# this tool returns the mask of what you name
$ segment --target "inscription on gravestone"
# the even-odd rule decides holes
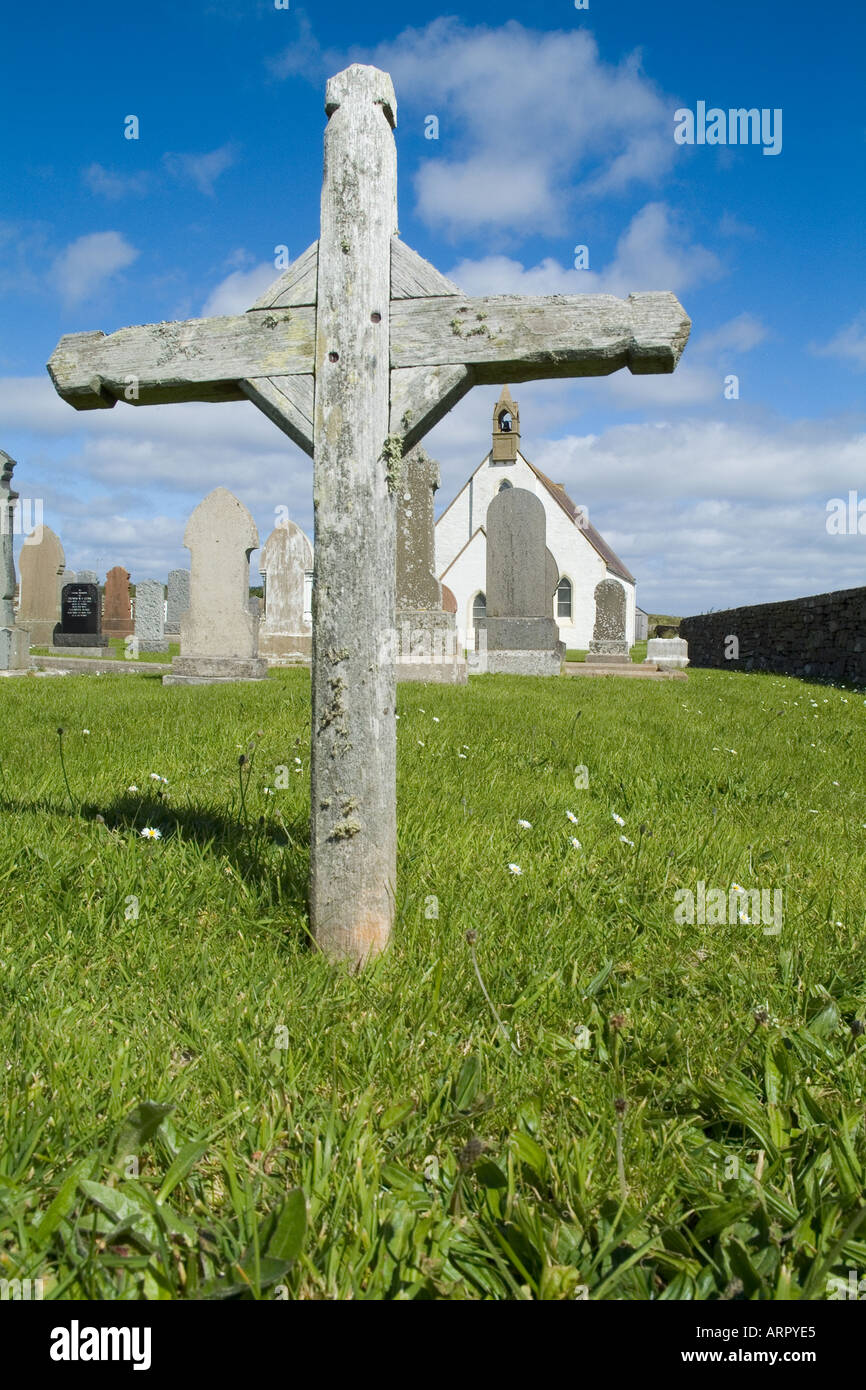
[[[108,646],[108,637],[101,632],[99,587],[95,584],[74,584],[64,585],[61,595],[61,622],[54,628],[53,641],[55,647],[70,648],[103,648]]]

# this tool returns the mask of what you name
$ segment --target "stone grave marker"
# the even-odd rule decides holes
[[[417,445],[406,458],[399,490],[396,537],[396,608],[397,680],[446,683],[465,683],[468,670],[460,649],[454,613],[445,610],[442,586],[435,574],[434,494],[440,483],[440,464],[429,457],[421,445]]]
[[[19,625],[29,630],[29,645],[39,647],[52,645],[55,626],[60,618],[60,581],[65,569],[65,559],[62,545],[56,534],[48,526],[42,526],[28,536],[22,546],[19,558],[20,582],[20,593],[18,617]]]
[[[165,607],[164,588],[161,581],[154,579],[147,579],[136,583],[135,604],[135,642],[139,652],[156,653],[167,653],[169,649],[169,642],[164,633],[164,611]]]
[[[259,630],[259,654],[275,665],[310,663],[312,649],[312,623],[305,615],[305,576],[313,569],[313,551],[309,539],[293,521],[287,520],[272,531],[261,551],[258,564],[264,580],[264,617]]]
[[[190,571],[183,568],[169,570],[167,586],[167,604],[165,624],[165,632],[174,635],[179,635],[181,618],[189,607],[190,579]]]
[[[637,374],[673,372],[688,338],[690,323],[673,293],[632,294],[625,300],[604,294],[470,297],[399,239],[397,226],[396,99],[389,75],[373,67],[354,64],[327,81],[324,173],[319,238],[244,314],[64,336],[47,365],[58,393],[78,409],[111,408],[125,399],[129,375],[137,380],[136,406],[191,400],[251,400],[313,458],[316,551],[312,686],[310,920],[316,942],[327,954],[359,964],[386,947],[394,918],[396,863],[396,741],[394,660],[380,661],[381,634],[395,627],[395,512],[401,460],[474,384],[606,374],[624,367]]]
[[[103,656],[108,645],[108,637],[101,631],[101,604],[98,584],[81,583],[64,584],[61,594],[61,620],[53,630],[53,647],[57,654]]]
[[[129,586],[130,574],[122,566],[115,566],[107,573],[104,591],[102,624],[104,633],[108,636],[126,638],[134,633],[134,624],[132,619]]]
[[[12,489],[12,476],[16,461],[0,449],[0,671],[22,670],[29,666],[29,649],[28,632],[16,624],[14,605],[15,594],[14,537],[15,503],[19,495]]]
[[[478,620],[477,627],[487,634],[487,671],[514,676],[559,676],[566,651],[552,615],[552,593],[559,581],[559,571],[545,543],[546,521],[544,503],[525,488],[508,488],[496,494],[487,510],[487,618]]]
[[[99,585],[99,577],[97,573],[91,570],[82,570],[77,572],[74,577],[74,582],[80,584],[94,584]]]
[[[623,586],[615,579],[607,578],[597,585],[594,593],[596,612],[593,634],[588,651],[587,662],[593,664],[628,664],[630,660],[629,647],[626,638],[626,595]]]
[[[249,556],[259,543],[255,521],[245,506],[227,489],[220,487],[211,492],[192,513],[183,536],[191,557],[189,606],[180,622],[180,655],[173,659],[171,672],[162,677],[164,685],[221,683],[264,679],[267,675],[267,662],[258,656],[258,622],[249,611]]]
[[[688,644],[686,640],[680,637],[660,638],[656,637],[648,640],[645,663],[654,664],[663,670],[676,669],[684,669],[689,665]]]
[[[487,636],[486,670],[491,673],[559,676],[566,647],[559,639],[557,625],[552,615],[552,596],[559,578],[554,558],[546,545],[546,514],[541,500],[528,490],[513,487],[498,493],[489,504],[486,520],[486,617],[476,623]]]

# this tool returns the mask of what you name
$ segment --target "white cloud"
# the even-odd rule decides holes
[[[749,352],[768,339],[768,332],[764,324],[756,317],[748,313],[742,313],[714,330],[700,335],[691,349],[705,354],[735,351],[741,353]]]
[[[208,297],[202,309],[203,316],[230,315],[244,313],[279,275],[272,262],[263,262],[246,271],[238,270],[231,273],[215,287]]]
[[[119,174],[102,166],[98,163],[93,163],[82,171],[82,177],[87,187],[94,193],[105,197],[110,200],[117,200],[128,195],[141,195],[148,191],[150,180],[149,175],[144,172],[132,174]]]
[[[681,223],[664,203],[653,202],[646,205],[635,215],[618,242],[613,260],[604,268],[594,270],[590,246],[590,269],[584,270],[562,267],[550,256],[536,266],[525,268],[520,261],[503,255],[491,255],[478,260],[464,259],[448,271],[448,276],[468,294],[512,293],[516,294],[589,293],[604,292],[624,297],[633,291],[670,290],[678,294],[722,275],[723,271],[718,258],[706,248],[691,242]]]
[[[91,296],[105,284],[113,275],[133,262],[140,253],[116,230],[81,236],[64,249],[54,261],[53,276],[67,305],[75,304]]]
[[[815,355],[833,357],[848,361],[858,369],[866,369],[866,313],[860,315],[842,329],[826,344],[813,346],[812,350]]]
[[[238,157],[239,148],[235,142],[230,142],[212,151],[199,155],[167,152],[163,157],[164,166],[173,177],[183,182],[190,182],[202,193],[208,196],[213,196],[215,183],[219,176],[235,163]]]
[[[641,70],[639,55],[631,54],[617,64],[603,62],[593,37],[583,29],[537,33],[512,20],[498,27],[469,27],[452,17],[442,17],[375,47],[356,47],[345,52],[323,50],[304,22],[299,39],[268,65],[277,77],[303,74],[315,82],[351,61],[370,62],[392,74],[403,125],[436,113],[440,121],[440,141],[432,143],[414,178],[419,212],[429,223],[455,234],[484,228],[518,234],[561,231],[568,225],[580,198],[621,192],[636,185],[654,186],[671,165],[676,153],[672,115],[675,106]]]

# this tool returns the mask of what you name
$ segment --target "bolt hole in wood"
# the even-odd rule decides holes
[[[377,324],[381,322],[381,314],[377,311],[372,311],[370,317],[372,323]]]
[[[330,362],[334,363],[339,360],[339,356],[338,352],[334,351],[330,351],[328,355]]]

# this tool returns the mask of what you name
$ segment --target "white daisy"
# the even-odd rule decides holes
[[[523,819],[518,819],[518,827],[525,829],[531,829],[532,827],[531,823],[527,820]]]
[[[508,867],[509,871],[512,875],[518,876],[522,874],[522,867],[515,863],[509,863]]]
[[[141,830],[140,835],[142,837],[151,840],[158,840],[162,838],[161,830],[151,827],[146,827]]]
[[[612,813],[612,818],[616,824],[622,827],[625,825],[625,820],[620,816],[616,813]]]
[[[574,837],[570,837],[570,843],[574,848],[578,850],[582,849],[581,843],[578,839]]]
[[[569,821],[574,824],[578,824],[578,816],[574,814],[571,810],[567,810],[566,815]]]

